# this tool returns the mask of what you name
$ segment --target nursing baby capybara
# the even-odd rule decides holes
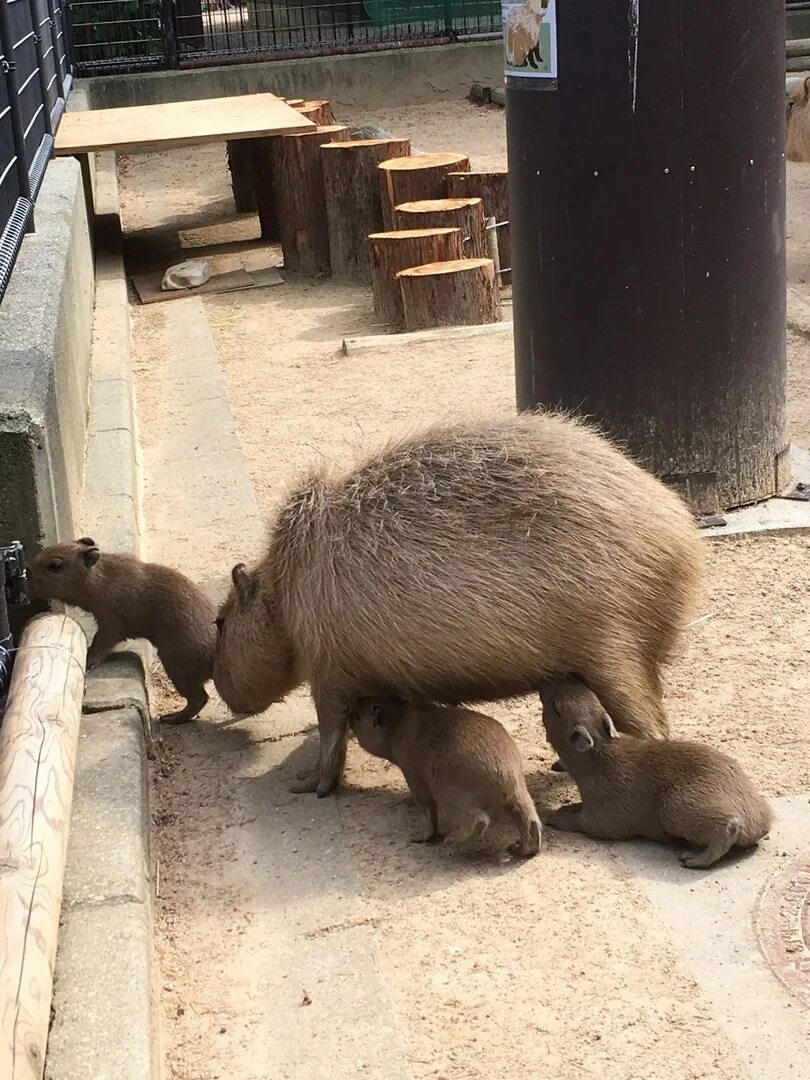
[[[529,857],[539,852],[541,831],[539,817],[525,783],[521,755],[514,741],[502,725],[487,715],[461,708],[413,705],[388,695],[358,700],[350,709],[350,722],[361,747],[371,754],[386,759],[401,769],[424,820],[423,830],[413,838],[416,842],[429,841],[439,836],[439,818],[454,820],[455,828],[446,838],[457,843],[483,836],[490,825],[491,816],[503,811],[513,819],[520,837],[508,850],[513,854]]]
[[[753,847],[771,828],[771,810],[737,762],[714,748],[690,741],[676,740],[653,742],[619,734],[597,696],[578,679],[554,681],[542,688],[543,717],[549,740],[579,789],[582,804],[562,807],[545,819],[548,826],[601,839],[618,840],[642,837],[664,842],[684,841],[696,850],[681,855],[682,865],[692,868],[705,868],[714,864],[734,846]]]
[[[258,713],[308,680],[316,707],[321,738],[319,766],[293,789],[327,794],[340,775],[345,755],[348,705],[358,698],[393,692],[406,699],[456,704],[493,700],[538,690],[544,679],[577,671],[596,688],[622,730],[649,736],[667,735],[659,672],[693,609],[701,571],[703,545],[692,517],[680,499],[585,424],[556,414],[523,415],[502,421],[437,426],[395,442],[346,471],[317,470],[289,495],[275,519],[267,556],[251,573],[242,565],[234,567],[232,592],[220,612],[214,679],[222,698],[237,713]]]
[[[216,634],[216,610],[203,592],[185,576],[172,568],[142,561],[130,555],[102,553],[91,538],[86,537],[74,542],[60,543],[45,549],[27,562],[27,573],[32,596],[45,600],[58,600],[89,612],[97,621],[97,631],[89,648],[87,662],[88,669],[98,666],[115,646],[125,640],[143,638],[154,646],[169,679],[188,704],[180,711],[163,716],[163,722],[182,723],[192,720],[209,701],[204,685],[212,676]]]

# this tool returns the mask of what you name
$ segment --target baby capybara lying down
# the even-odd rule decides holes
[[[539,852],[541,827],[536,809],[526,787],[519,749],[502,725],[487,715],[460,708],[412,705],[388,695],[358,700],[350,712],[350,721],[361,748],[400,767],[424,819],[424,827],[413,839],[418,842],[432,840],[439,836],[439,817],[453,819],[457,826],[446,839],[460,842],[482,836],[489,826],[491,816],[504,811],[516,824],[520,837],[509,849],[511,853],[529,857]]]
[[[562,807],[547,818],[545,823],[557,829],[580,832],[595,838],[618,840],[639,837],[668,842],[680,840],[699,850],[681,855],[684,867],[709,868],[732,848],[753,846],[768,832],[772,819],[771,810],[737,762],[715,749],[689,740],[651,741],[618,734],[611,719],[594,693],[578,679],[552,681],[541,690],[544,722],[550,742],[579,788],[582,804]]]
[[[215,609],[202,590],[182,574],[168,567],[142,561],[130,555],[101,553],[92,538],[82,538],[75,542],[60,543],[45,549],[27,562],[27,569],[32,595],[39,599],[56,600],[80,608],[94,616],[98,628],[88,651],[87,669],[98,666],[115,646],[126,640],[144,638],[153,645],[170,681],[188,703],[182,710],[161,717],[164,722],[183,723],[192,720],[209,701],[204,685],[212,676],[216,638]]]
[[[648,738],[666,736],[669,727],[661,699],[660,671],[693,609],[701,576],[703,546],[692,516],[678,497],[583,423],[555,414],[522,415],[508,419],[438,425],[393,442],[346,471],[323,467],[304,479],[283,502],[272,528],[268,555],[254,570],[235,566],[230,596],[221,610],[214,679],[223,700],[237,713],[259,713],[304,682],[310,682],[321,736],[318,768],[293,789],[328,794],[343,768],[349,706],[356,699],[391,690],[403,698],[454,705],[500,699],[538,691],[541,681],[577,670],[600,695],[620,729]]]

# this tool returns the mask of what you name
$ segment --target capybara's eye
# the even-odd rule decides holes
[[[62,560],[58,559],[57,560],[53,560],[48,563],[48,570],[53,573],[59,573],[63,566]]]

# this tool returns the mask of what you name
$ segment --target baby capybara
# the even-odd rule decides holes
[[[350,712],[350,721],[361,748],[400,767],[424,819],[424,829],[413,838],[418,842],[431,840],[439,836],[439,817],[453,819],[456,827],[446,839],[458,842],[481,837],[489,826],[492,815],[506,811],[518,828],[519,840],[508,849],[514,854],[531,857],[539,851],[541,827],[537,812],[526,787],[520,753],[514,741],[501,724],[489,716],[461,708],[413,705],[387,695],[358,700]]]
[[[705,868],[714,864],[732,848],[753,846],[768,832],[772,819],[771,810],[737,762],[714,748],[687,740],[651,741],[618,734],[611,719],[594,693],[578,679],[553,681],[542,689],[543,717],[549,740],[580,790],[581,804],[563,807],[546,818],[546,824],[558,829],[580,832],[595,838],[618,840],[639,837],[665,842],[682,841],[699,850],[682,854],[681,863],[689,868]]]
[[[83,538],[75,542],[60,543],[45,549],[28,561],[27,572],[32,595],[38,599],[59,601],[80,608],[94,616],[97,624],[97,631],[88,652],[87,669],[98,666],[116,645],[128,639],[145,638],[154,646],[170,681],[188,703],[182,710],[161,717],[167,723],[183,723],[194,718],[209,700],[204,685],[212,676],[216,638],[216,610],[203,592],[183,574],[162,565],[147,563],[129,555],[101,553],[91,538]]]
[[[214,679],[222,698],[237,713],[258,713],[308,680],[317,710],[321,738],[319,767],[293,789],[326,795],[339,777],[344,761],[348,706],[358,698],[391,691],[406,699],[456,704],[493,700],[537,691],[543,679],[580,671],[608,705],[618,727],[641,736],[666,736],[668,724],[661,700],[660,672],[694,606],[701,573],[703,545],[691,514],[679,498],[584,423],[554,414],[521,415],[500,421],[437,426],[395,442],[345,472],[323,468],[309,477],[284,501],[272,529],[268,555],[254,571],[234,566],[232,591],[221,611]]]

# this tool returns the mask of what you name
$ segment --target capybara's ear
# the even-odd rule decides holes
[[[98,548],[94,546],[90,547],[85,547],[81,552],[80,557],[86,568],[89,569],[93,567],[98,561],[100,557],[100,553]]]
[[[370,711],[372,723],[373,727],[378,728],[381,726],[382,720],[382,708],[378,703],[372,705]]]
[[[581,725],[577,725],[573,730],[570,739],[571,744],[578,750],[583,752],[593,748],[594,744],[593,738],[586,728]]]
[[[251,600],[255,593],[255,578],[249,573],[245,564],[241,563],[234,566],[232,572],[232,580],[240,600],[245,603]]]
[[[610,716],[606,712],[602,718],[602,724],[604,733],[607,739],[614,739],[617,737],[618,733]]]
[[[97,547],[96,542],[92,538],[86,537],[82,537],[77,540],[77,543],[83,546],[90,547]]]

